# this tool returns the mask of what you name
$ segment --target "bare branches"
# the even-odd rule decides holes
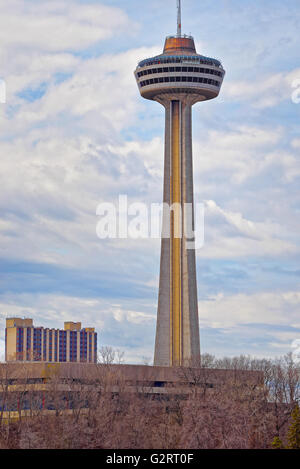
[[[148,366],[118,365],[124,356],[107,346],[101,350],[101,362],[97,364],[62,364],[50,366],[39,364],[12,364],[0,365],[0,448],[143,448],[156,449],[186,448],[270,448],[275,437],[287,445],[287,434],[291,413],[299,399],[299,366],[293,362],[290,355],[274,360],[257,360],[247,356],[219,359],[207,354],[183,367],[168,369]]]
[[[112,347],[108,346],[103,346],[102,348],[101,346],[98,356],[98,362],[104,364],[108,365],[113,364],[122,364],[124,361],[124,352],[119,350],[120,349],[113,349]]]

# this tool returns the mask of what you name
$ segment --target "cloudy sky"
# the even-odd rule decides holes
[[[164,115],[162,106],[140,98],[133,74],[138,60],[161,53],[165,36],[176,32],[176,13],[175,0],[14,0],[0,0],[0,78],[6,82],[6,104],[0,104],[0,355],[3,359],[5,318],[12,315],[33,317],[35,325],[61,328],[65,320],[82,321],[83,326],[96,326],[100,344],[124,350],[126,362],[139,363],[153,359],[159,268],[160,241],[151,239],[98,239],[96,207],[101,202],[117,202],[119,194],[127,194],[130,202],[162,202]],[[183,0],[183,31],[195,37],[198,52],[221,60],[227,74],[219,99],[195,105],[193,111],[195,200],[205,205],[205,244],[197,253],[198,294],[202,351],[220,356],[244,353],[256,356],[277,356],[291,351],[291,343],[300,337],[300,164],[300,56],[300,0]]]

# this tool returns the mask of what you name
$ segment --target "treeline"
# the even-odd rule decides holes
[[[6,376],[0,376],[0,448],[131,449],[243,449],[300,448],[300,419],[299,414],[300,380],[300,368],[290,354],[278,359],[254,359],[248,356],[218,359],[210,354],[201,355],[201,364],[177,369],[179,383],[171,385],[160,394],[152,394],[138,385],[128,390],[127,382],[113,371],[111,365],[117,359],[120,363],[120,355],[111,350],[102,350],[98,376],[92,386],[85,382],[63,383],[59,376],[54,376],[47,382],[47,393],[41,386],[25,382],[14,390],[9,379],[9,366],[5,370]],[[221,383],[211,386],[212,370],[220,369],[235,370]],[[260,372],[261,379],[245,379],[245,371]],[[13,403],[15,411],[8,419],[6,410]],[[26,414],[21,410],[26,400]]]

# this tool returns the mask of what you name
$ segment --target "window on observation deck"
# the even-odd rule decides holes
[[[177,82],[201,83],[213,85],[217,87],[220,87],[220,82],[219,82],[215,80],[202,77],[184,76],[176,76],[174,77],[163,77],[155,78],[147,80],[140,82],[140,86],[143,87],[149,85],[161,83]]]
[[[161,56],[156,58],[148,59],[141,61],[138,65],[138,67],[142,67],[154,64],[171,63],[177,63],[188,62],[201,63],[207,65],[212,65],[216,67],[220,67],[221,69],[221,63],[217,60],[212,59],[207,57],[201,56]]]
[[[167,67],[151,69],[146,70],[142,71],[137,74],[138,78],[139,78],[146,75],[150,75],[158,73],[166,73],[173,72],[177,73],[181,72],[196,73],[204,73],[209,75],[213,75],[217,76],[222,77],[222,73],[219,71],[212,69],[208,69],[196,67],[181,67],[177,66],[179,67]]]

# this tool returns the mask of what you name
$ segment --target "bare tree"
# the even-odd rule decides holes
[[[0,367],[0,448],[121,448],[177,449],[202,448],[270,448],[275,436],[286,444],[291,412],[299,400],[299,366],[292,361],[291,355],[272,360],[251,358],[247,356],[219,359],[207,354],[181,368],[171,370],[175,377],[164,378],[164,373],[158,375],[157,369],[146,366],[140,368],[138,382],[134,383],[134,373],[130,377],[130,368],[116,364],[123,360],[123,356],[109,347],[104,347],[100,364],[62,364],[48,368],[44,378],[34,378],[26,364],[6,364]]]

